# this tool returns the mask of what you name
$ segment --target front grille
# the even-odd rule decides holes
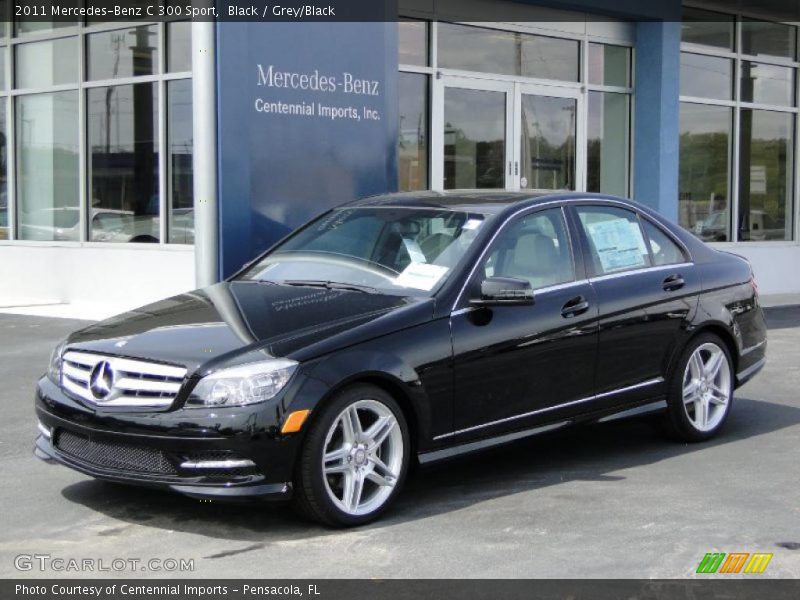
[[[74,351],[68,351],[63,354],[61,380],[64,390],[97,406],[110,407],[122,407],[165,408],[171,405],[180,389],[186,374],[186,368],[146,361]],[[96,366],[102,371],[96,373]]]
[[[162,451],[125,444],[97,441],[93,441],[84,436],[61,430],[57,432],[55,444],[58,449],[65,454],[91,465],[113,469],[152,474],[175,474],[176,470],[173,464]]]

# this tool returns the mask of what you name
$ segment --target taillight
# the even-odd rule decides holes
[[[751,267],[751,274],[750,283],[752,287],[755,294],[757,295],[758,293],[758,285],[756,281],[755,276]]]

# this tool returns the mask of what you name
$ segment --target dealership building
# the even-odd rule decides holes
[[[800,156],[798,122],[798,30],[800,6],[796,0],[639,1],[635,0],[401,0],[398,20],[354,22],[186,22],[112,22],[89,18],[65,23],[9,19],[0,36],[0,308],[43,313],[103,316],[221,279],[297,226],[327,208],[363,196],[397,190],[457,189],[568,190],[617,194],[645,203],[719,248],[749,258],[763,295],[800,294]]]

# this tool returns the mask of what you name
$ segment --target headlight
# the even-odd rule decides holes
[[[66,339],[57,345],[53,350],[51,354],[48,369],[48,378],[55,384],[60,385],[62,360],[62,354],[66,343]]]
[[[190,395],[186,405],[193,406],[218,407],[244,405],[266,401],[277,395],[288,382],[298,363],[288,359],[271,359],[220,370],[205,377],[199,382]]]

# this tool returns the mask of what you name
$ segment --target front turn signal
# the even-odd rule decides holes
[[[281,433],[286,434],[299,432],[311,411],[307,409],[296,411],[289,414],[281,429]]]

